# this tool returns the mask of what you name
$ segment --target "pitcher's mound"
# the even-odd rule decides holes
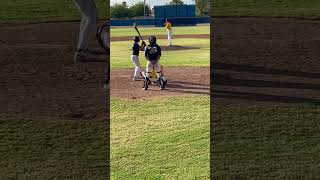
[[[161,46],[161,50],[164,51],[173,51],[186,50],[199,49],[201,48],[186,46],[173,45],[171,45],[173,46]]]

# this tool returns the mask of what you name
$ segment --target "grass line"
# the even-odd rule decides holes
[[[111,159],[112,179],[172,179],[176,178],[181,179],[209,179],[209,173],[209,100],[208,96],[196,96],[192,97],[172,97],[143,100],[132,100],[116,99],[114,97],[111,101]],[[167,104],[164,106],[158,106],[158,104]]]

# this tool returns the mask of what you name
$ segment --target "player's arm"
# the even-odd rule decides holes
[[[146,47],[145,49],[145,57],[149,62],[150,60],[148,56],[149,51]]]
[[[160,46],[156,47],[158,48],[158,54],[157,61],[160,59],[162,54]]]
[[[161,56],[161,54],[158,54],[157,58],[156,58],[155,62],[158,62],[160,60]]]
[[[144,51],[145,49],[146,44],[143,40],[142,43],[140,47],[140,51]]]
[[[139,46],[136,44],[135,43],[132,47],[132,51],[135,52],[139,49]]]

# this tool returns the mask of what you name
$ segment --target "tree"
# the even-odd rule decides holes
[[[173,5],[182,5],[185,3],[181,0],[173,0],[168,4]]]
[[[143,2],[139,2],[139,3],[133,5],[129,8],[130,10],[130,14],[131,12],[132,17],[143,16],[144,16],[144,4]],[[151,12],[151,10],[149,6],[147,5],[146,4],[145,9],[146,16],[149,16]]]
[[[116,4],[110,7],[110,14],[112,18],[130,18],[131,16],[130,10],[129,9],[126,3],[124,2],[121,4]]]
[[[209,0],[194,0],[196,1],[197,15],[199,16],[208,15],[210,8],[210,4]]]

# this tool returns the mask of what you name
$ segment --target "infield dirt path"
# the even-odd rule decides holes
[[[53,23],[0,27],[0,101],[0,113],[11,114],[18,114],[24,116],[28,116],[48,117],[53,118],[58,117],[76,119],[83,118],[87,119],[106,118],[107,110],[106,102],[109,97],[103,87],[106,71],[106,62],[88,63],[75,63],[73,60],[73,55],[77,39],[77,33],[79,30],[79,23]]]
[[[220,103],[244,104],[249,103],[270,103],[274,104],[289,103],[320,103],[320,21],[279,18],[214,18],[211,28],[211,40],[212,45],[211,52],[211,58],[212,69],[216,74],[212,81],[214,92],[214,103]]]
[[[206,68],[175,67],[173,68],[165,68],[165,77],[169,80],[165,90],[160,91],[158,86],[155,84],[150,86],[150,88],[146,91],[142,91],[143,84],[143,80],[135,81],[132,80],[133,72],[134,72],[133,68],[129,69],[113,70],[111,73],[111,97],[117,97],[131,99],[142,99],[155,97],[162,96],[171,96],[194,95],[210,95],[210,81],[209,77],[210,69]]]
[[[212,78],[215,92],[214,103],[279,103],[286,102],[299,103],[303,102],[320,103],[320,66],[319,62],[320,52],[320,21],[289,19],[239,18],[215,18],[212,27],[212,66],[216,72],[216,76]],[[69,22],[67,23],[50,23],[0,27],[0,113],[50,117],[83,118],[100,118],[105,117],[107,110],[106,103],[108,96],[102,85],[105,79],[106,63],[90,63],[80,64],[74,63],[72,57],[77,38],[79,27],[79,22]],[[160,95],[175,95],[179,91],[179,95],[208,93],[208,76],[203,79],[199,77],[209,72],[198,72],[197,68],[192,69],[192,73],[200,73],[200,76],[192,74],[191,78],[184,75],[187,69],[179,71],[169,67],[167,71],[170,90],[162,92],[154,91]],[[136,92],[142,92],[141,88],[142,82],[132,82],[131,78],[132,70],[119,70],[115,75],[124,76],[118,84],[113,87],[119,89],[118,96],[134,98],[130,95],[123,95],[128,91],[136,88]],[[125,91],[123,85],[131,89]],[[195,86],[187,83],[201,84]],[[115,77],[112,73],[112,84]],[[135,98],[142,98],[140,95]],[[148,91],[145,95],[152,92]]]
[[[209,38],[209,34],[191,34],[193,35],[189,34],[191,35],[173,35],[172,39],[179,38],[186,38],[203,39],[207,39]],[[111,41],[130,41],[132,40],[132,36],[122,36],[118,37],[111,37]],[[156,37],[159,39],[167,39],[167,35],[157,35]],[[143,36],[143,39],[147,39],[149,38],[145,36],[144,38]]]

